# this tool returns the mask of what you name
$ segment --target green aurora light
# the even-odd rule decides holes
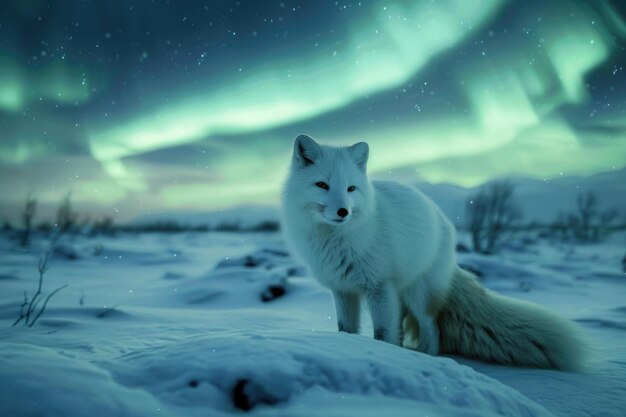
[[[43,201],[54,202],[70,189],[76,201],[92,206],[122,207],[128,217],[145,210],[184,209],[209,209],[247,203],[275,204],[288,163],[292,137],[303,130],[327,143],[346,144],[365,139],[371,146],[370,174],[394,178],[394,172],[402,172],[402,178],[474,186],[497,176],[518,175],[542,177],[585,175],[626,166],[626,103],[623,69],[626,26],[619,10],[607,2],[528,2],[523,6],[502,0],[448,0],[374,3],[352,17],[347,12],[319,25],[317,38],[291,27],[290,36],[315,47],[278,50],[267,54],[224,55],[219,49],[230,40],[212,42],[217,46],[208,53],[187,53],[185,68],[195,65],[192,79],[163,84],[156,53],[138,53],[121,30],[102,30],[97,53],[88,53],[89,44],[73,55],[68,45],[79,40],[61,34],[56,49],[49,45],[32,57],[20,48],[19,39],[0,42],[0,115],[4,132],[0,147],[0,166],[3,174],[2,187],[13,191],[3,204],[17,204],[33,190]],[[184,35],[178,41],[168,34],[158,41],[184,50]],[[200,57],[213,56],[210,75],[203,76]],[[121,77],[107,67],[122,68],[121,61],[128,62],[129,74]],[[279,36],[269,32],[267,46]],[[20,22],[26,28],[33,23],[24,17]],[[343,23],[342,31],[332,29],[337,22]],[[257,4],[257,15],[262,16],[265,9]],[[181,159],[163,157],[181,152]],[[251,27],[247,36],[258,36]],[[239,13],[251,12],[251,5]],[[590,84],[590,76],[600,84]]]

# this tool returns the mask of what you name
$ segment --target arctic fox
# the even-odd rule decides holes
[[[457,266],[455,254],[455,229],[433,201],[415,188],[395,182],[369,181],[366,172],[369,148],[363,141],[348,147],[321,146],[308,136],[300,135],[295,140],[290,171],[283,190],[282,224],[290,250],[307,265],[317,280],[333,292],[339,331],[358,333],[361,301],[366,302],[372,319],[374,338],[398,345],[409,345],[429,354],[450,353],[506,364],[567,370],[579,369],[584,359],[584,341],[575,325],[536,305],[500,296],[481,287],[473,275]]]

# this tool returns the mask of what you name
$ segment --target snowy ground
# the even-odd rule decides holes
[[[459,358],[432,357],[372,340],[370,324],[363,325],[362,335],[337,334],[331,296],[285,255],[280,234],[193,234],[167,235],[125,235],[114,238],[77,238],[72,244],[79,259],[54,258],[44,280],[44,291],[70,284],[50,301],[45,314],[33,327],[13,327],[25,290],[34,293],[38,275],[36,265],[42,249],[18,250],[5,240],[0,241],[0,416],[214,416],[240,414],[246,410],[255,415],[288,416],[496,416],[623,416],[626,412],[626,278],[621,270],[625,236],[614,236],[609,243],[585,247],[541,242],[512,245],[494,258],[460,253],[461,263],[482,273],[483,284],[497,291],[543,304],[580,323],[594,346],[594,357],[585,373],[569,373],[497,366]]]

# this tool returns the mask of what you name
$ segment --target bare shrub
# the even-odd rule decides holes
[[[62,236],[75,230],[78,218],[78,213],[73,210],[71,202],[71,194],[68,193],[61,202],[57,210],[56,223],[56,235],[53,239],[53,242],[58,241]]]
[[[249,227],[249,231],[258,232],[275,232],[279,230],[280,230],[280,226],[279,222],[270,220],[266,220],[250,228]]]
[[[21,246],[29,246],[33,227],[33,220],[36,212],[37,204],[37,200],[32,196],[28,196],[26,203],[21,214],[22,228]]]
[[[20,307],[19,317],[17,319],[13,324],[13,327],[23,321],[24,326],[32,327],[45,311],[45,309],[50,299],[57,293],[68,286],[66,285],[59,287],[50,293],[45,299],[40,309],[37,310],[39,304],[43,298],[42,288],[44,276],[49,267],[48,264],[50,253],[49,252],[39,261],[38,266],[39,276],[38,289],[30,300],[28,299],[26,291],[24,291],[24,300]]]
[[[232,222],[224,221],[216,225],[214,230],[218,232],[237,232],[241,230],[241,225],[237,222]]]
[[[570,216],[571,222],[575,229],[578,238],[583,241],[587,242],[592,240],[593,228],[592,222],[593,222],[597,215],[597,197],[591,192],[587,192],[578,195],[577,200],[577,211]]]
[[[620,220],[618,210],[614,209],[610,209],[602,211],[598,208],[598,200],[596,196],[593,192],[587,191],[578,195],[576,201],[576,210],[566,215],[561,212],[551,227],[553,231],[558,231],[554,236],[564,241],[571,240],[587,243],[599,242],[603,240],[611,233],[618,228]]]
[[[94,221],[88,234],[92,236],[101,235],[106,235],[110,236],[115,234],[115,227],[113,218],[108,216],[104,217]]]
[[[477,193],[469,197],[466,204],[466,217],[467,227],[471,235],[473,250],[480,253],[492,253],[497,250],[507,235],[513,231],[515,225],[522,217],[521,211],[516,207],[514,199],[514,187],[509,181],[498,181],[482,187]]]

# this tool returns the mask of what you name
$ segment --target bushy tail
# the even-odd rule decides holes
[[[459,268],[455,274],[450,292],[437,320],[440,333],[440,352],[454,354],[505,364],[528,367],[551,368],[562,370],[578,370],[583,367],[587,349],[580,331],[573,323],[535,304],[498,295],[481,287],[472,274]]]

